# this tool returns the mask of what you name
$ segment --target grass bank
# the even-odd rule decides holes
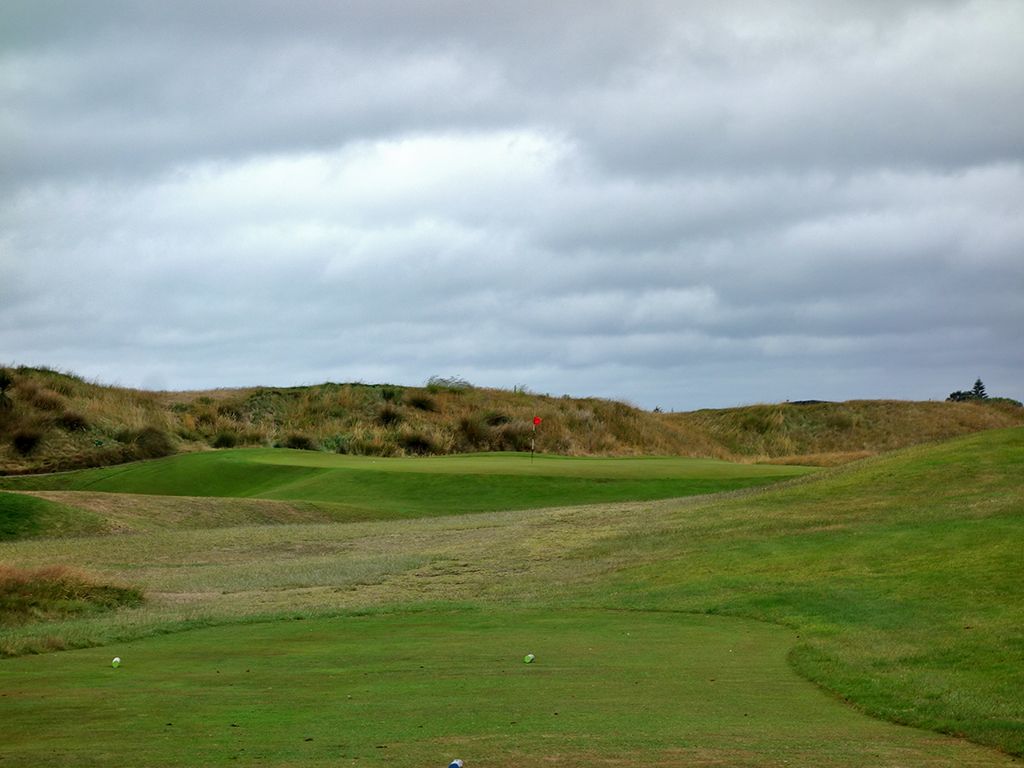
[[[527,454],[469,455],[451,457],[379,459],[280,449],[239,449],[174,456],[152,461],[52,475],[0,478],[0,487],[28,491],[65,491],[199,497],[226,497],[295,502],[315,509],[323,520],[352,521],[418,517],[689,496],[748,488],[804,475],[813,470],[804,467],[737,464],[722,461],[681,458],[640,458],[606,459],[545,456],[533,458]],[[99,508],[92,505],[92,513],[75,513],[92,532]],[[224,505],[225,524],[239,520],[232,505]],[[76,504],[74,494],[59,496],[65,506]],[[63,534],[75,523],[70,515],[59,529]],[[145,508],[146,499],[135,502]]]

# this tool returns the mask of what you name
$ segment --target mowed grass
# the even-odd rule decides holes
[[[0,487],[25,490],[60,490],[182,496],[227,497],[311,502],[324,505],[323,509],[334,521],[408,518],[476,512],[688,496],[747,488],[803,475],[813,470],[803,467],[743,464],[688,458],[640,458],[606,459],[498,454],[427,458],[373,458],[277,449],[247,449],[190,454],[121,466],[42,476],[0,479]]]
[[[102,521],[96,516],[85,511],[47,500],[20,494],[0,492],[0,541],[31,537],[41,535],[63,535],[69,533],[101,532],[103,528]]]
[[[454,615],[479,616],[513,632],[520,610],[539,611],[558,627],[577,651],[585,644],[569,618],[581,609],[647,610],[747,617],[778,625],[791,666],[856,708],[890,720],[969,738],[1021,757],[1024,751],[1024,429],[1010,429],[912,449],[809,477],[801,482],[720,497],[603,504],[345,524],[309,524],[150,531],[136,535],[0,542],[0,560],[25,568],[60,562],[145,590],[148,601],[137,609],[31,627],[0,629],[0,652],[14,654],[54,647],[55,637],[69,647],[114,643],[95,662],[102,667],[131,640],[221,623],[222,652],[246,641],[254,618],[319,618],[362,611],[404,610],[443,631]],[[834,752],[836,743],[861,738],[839,724],[829,736],[814,730],[803,743],[781,730],[776,744],[807,746],[806,755],[741,751],[728,728],[718,732],[718,746],[739,752],[707,752],[705,764],[742,765],[964,765],[982,765],[1002,757],[979,751],[952,757],[894,749],[882,759]],[[0,679],[22,681],[26,662],[44,671],[73,653],[0,661]],[[594,740],[595,749],[562,764],[591,765],[636,762],[608,743]],[[645,761],[669,765],[700,764],[700,752],[665,754],[655,739]],[[539,735],[519,761],[548,754]],[[468,686],[466,701],[482,709],[490,700]],[[713,705],[715,692],[689,707],[698,715]],[[600,673],[617,686],[625,679],[612,665]],[[165,637],[186,647],[201,631]],[[394,660],[384,654],[377,673],[385,677]],[[757,737],[770,741],[770,723],[762,720]],[[0,697],[0,722],[13,702]],[[696,648],[680,644],[681,663]],[[685,728],[680,728],[675,743],[687,746]],[[432,699],[420,712],[444,709]],[[282,757],[280,764],[300,764],[301,757]],[[740,677],[756,689],[753,671]],[[651,705],[666,706],[669,698],[651,698]]]
[[[600,590],[622,604],[753,617],[799,629],[802,640],[791,656],[796,668],[875,716],[967,737],[1024,756],[1024,429],[993,431],[927,448],[915,448],[822,477],[818,481],[709,505],[696,515],[686,509],[659,522],[660,534],[612,539],[601,545],[633,559],[638,565],[624,569]]]
[[[785,662],[794,633],[755,622],[664,613],[582,610],[559,612],[490,609],[347,616],[206,629],[117,646],[5,661],[0,697],[4,720],[4,766],[207,765],[313,766],[356,765],[409,767],[444,765],[457,756],[469,766],[509,767],[548,762],[568,766],[623,765],[1008,766],[1012,759],[956,740],[893,726],[862,716],[800,679]],[[114,653],[123,660],[119,669],[109,666]],[[533,664],[522,663],[526,652],[536,654]]]

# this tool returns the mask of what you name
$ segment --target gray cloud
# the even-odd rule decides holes
[[[1024,9],[1015,2],[783,3],[568,2],[558,3],[129,3],[10,2],[0,15],[0,360],[64,367],[109,381],[175,388],[358,379],[416,384],[433,374],[461,374],[481,384],[620,397],[649,406],[684,408],[801,397],[940,397],[982,375],[990,392],[1022,398],[1019,327],[1024,327]]]

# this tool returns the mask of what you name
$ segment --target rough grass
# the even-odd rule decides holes
[[[136,606],[142,602],[142,594],[135,588],[103,583],[81,571],[61,565],[27,569],[0,564],[0,626],[18,626],[35,622],[73,616],[80,616],[109,610],[122,606]],[[61,642],[51,644],[55,648],[64,647]]]
[[[1024,424],[1024,409],[1009,402],[927,403],[884,401],[768,405],[681,414],[650,413],[623,403],[596,398],[572,398],[450,384],[422,388],[330,383],[307,387],[222,389],[199,392],[150,392],[97,385],[72,375],[43,369],[4,369],[10,378],[0,410],[0,473],[44,472],[108,465],[170,453],[239,446],[287,446],[356,455],[391,456],[530,449],[533,442],[540,453],[566,455],[666,455],[832,465],[922,442],[945,439],[982,430]],[[533,430],[533,417],[543,417],[541,428]]]
[[[832,403],[754,405],[746,407],[662,415],[663,420],[706,447],[708,454],[735,457],[745,456],[763,460],[796,460],[800,463],[830,466],[917,444],[945,440],[983,430],[1024,425],[1024,409],[1011,403],[982,401],[969,403],[886,401],[879,400]]]

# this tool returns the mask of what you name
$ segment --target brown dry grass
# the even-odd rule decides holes
[[[142,599],[141,593],[135,589],[101,581],[82,570],[64,565],[51,565],[33,568],[22,568],[0,564],[0,626],[15,626],[37,621],[91,613],[114,608],[120,605],[138,605]]]
[[[763,462],[812,464],[831,466],[918,444],[945,440],[980,431],[1024,425],[1024,408],[1002,403],[915,402],[879,400],[808,404],[766,404],[727,409],[707,410],[662,415],[664,421],[702,445],[715,446],[724,453],[720,458],[737,459],[744,457]]]
[[[259,525],[331,522],[333,518],[327,506],[304,502],[292,502],[256,499],[173,496],[67,491],[39,491],[28,494],[93,513],[101,518],[108,532],[121,534],[166,529],[213,528],[247,524]]]
[[[205,450],[211,447],[306,445],[333,452],[385,456],[425,453],[444,454],[475,451],[530,450],[565,455],[668,455],[831,466],[914,444],[947,439],[977,431],[1024,424],[1024,409],[1008,403],[969,403],[882,401],[762,405],[671,414],[651,413],[623,403],[596,398],[572,398],[484,388],[409,388],[351,383],[284,388],[257,387],[183,392],[149,392],[93,384],[71,375],[44,369],[12,369],[11,406],[0,413],[0,473],[40,472],[112,464],[143,457],[133,435],[156,430],[178,451]],[[39,431],[39,446],[27,453],[18,452],[11,441],[19,428]],[[533,417],[544,419],[534,433]]]

